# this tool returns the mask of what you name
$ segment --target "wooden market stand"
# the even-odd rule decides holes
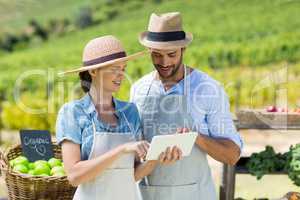
[[[222,174],[221,183],[219,189],[220,200],[232,200],[236,197],[234,197],[235,193],[235,189],[236,175],[239,174],[250,174],[250,173],[245,166],[250,157],[241,157],[237,164],[235,166],[231,166],[227,164],[223,164],[222,170]],[[250,124],[245,124],[245,122],[242,126],[239,122],[239,120],[235,120],[235,123],[237,130],[255,129],[262,130],[300,130],[300,124],[297,126],[292,126],[288,125],[288,126],[271,127],[265,124],[264,125]],[[287,174],[284,172],[275,172],[273,173],[268,173],[271,174],[275,175],[282,174]]]

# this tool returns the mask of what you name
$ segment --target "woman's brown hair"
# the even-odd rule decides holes
[[[92,79],[88,71],[82,71],[84,72],[80,72],[79,75],[81,83],[81,87],[85,93],[89,92],[91,86],[92,80]]]

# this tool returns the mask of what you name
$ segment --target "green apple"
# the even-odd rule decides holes
[[[34,176],[35,174],[33,169],[32,169],[28,171],[28,174]]]
[[[13,160],[16,160],[14,161],[14,165],[18,165],[21,164],[27,166],[28,166],[29,162],[27,158],[23,156],[19,156]]]
[[[37,176],[49,176],[49,174],[40,174]]]
[[[34,163],[29,163],[28,166],[29,169],[31,170],[35,168],[35,167]]]
[[[55,166],[57,167],[53,167],[51,170],[50,174],[53,175],[59,173],[65,173],[64,170],[65,169],[61,166]]]
[[[61,160],[56,158],[52,158],[48,160],[48,163],[51,168],[52,168],[56,166],[61,166],[62,164]]]
[[[46,166],[50,167],[47,161],[45,160],[38,160],[34,162],[34,168],[38,165],[43,164],[44,165],[48,165]]]
[[[50,168],[47,164],[41,163],[37,164],[36,164],[34,169],[34,173],[35,175],[48,174],[49,176],[50,172]]]
[[[26,165],[22,164],[18,164],[14,166],[13,170],[17,172],[24,173],[26,174],[28,171],[28,169]]]
[[[64,172],[60,171],[62,172],[57,172],[52,175],[54,176],[65,176],[66,175],[65,172]]]

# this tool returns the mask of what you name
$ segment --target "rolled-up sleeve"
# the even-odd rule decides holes
[[[68,140],[73,142],[77,144],[82,144],[81,137],[82,132],[77,119],[76,118],[76,111],[72,105],[73,104],[64,104],[59,111],[57,116],[56,127],[56,137],[58,144],[61,144],[64,140]]]
[[[209,134],[211,137],[229,139],[239,146],[242,151],[243,147],[243,142],[241,137],[237,130],[233,121],[232,116],[230,112],[230,107],[229,100],[227,95],[222,87],[218,85],[217,87],[216,85],[216,93],[210,97],[208,103],[209,101],[208,111],[206,117],[206,119],[208,127]]]

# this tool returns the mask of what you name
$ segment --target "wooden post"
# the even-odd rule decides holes
[[[240,101],[241,93],[241,89],[242,83],[240,79],[235,83],[236,94],[235,92],[235,112],[238,112],[240,107]]]
[[[220,187],[220,191],[219,196],[220,194],[220,200],[232,200],[234,199],[235,187],[235,167],[227,164],[223,164],[222,175],[221,183]]]
[[[223,164],[221,175],[221,181],[219,194],[220,196],[220,200],[232,200],[234,199],[235,189],[235,177],[236,175],[235,170],[235,166],[231,166],[227,164]],[[238,131],[240,130],[239,122],[238,120],[234,120],[234,122],[235,126]]]

